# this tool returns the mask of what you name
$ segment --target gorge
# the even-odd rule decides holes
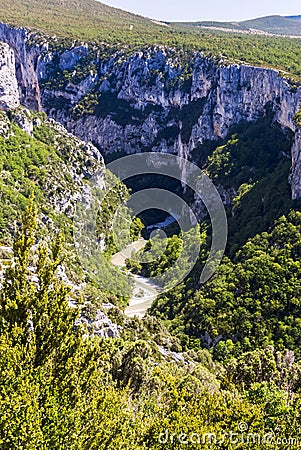
[[[300,445],[301,380],[301,39],[247,32],[242,34],[202,28],[198,23],[161,22],[113,8],[94,0],[0,0],[0,448],[4,450],[182,450],[184,443],[193,450],[289,448]],[[254,21],[265,26],[299,25],[300,19],[272,16]],[[204,4],[198,3],[200,14],[205,14]]]

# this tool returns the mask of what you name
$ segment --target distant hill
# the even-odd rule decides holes
[[[297,35],[301,35],[301,22],[300,20],[301,16],[296,16],[295,18],[291,18],[279,16],[269,16],[265,17],[241,22],[239,24],[245,27],[265,31],[274,34]]]
[[[296,20],[301,20],[301,15],[297,15],[299,16],[286,16],[286,18]]]
[[[250,30],[257,30],[260,32],[283,35],[288,35],[301,36],[301,16],[293,16],[285,17],[277,15],[265,17],[238,22],[222,22],[206,21],[185,23],[181,23],[182,26],[195,27],[209,27],[225,29],[244,32]]]

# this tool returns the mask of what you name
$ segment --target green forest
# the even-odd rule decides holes
[[[190,448],[233,448],[230,431],[243,440],[241,430],[248,431],[248,438],[234,448],[287,448],[287,442],[295,446],[300,438],[299,423],[301,400],[301,365],[286,345],[298,348],[298,288],[293,282],[299,270],[301,216],[296,213],[280,220],[271,234],[267,233],[249,242],[237,257],[236,273],[231,272],[230,263],[225,261],[207,293],[200,291],[190,299],[206,312],[207,327],[215,322],[215,335],[219,333],[230,336],[239,322],[244,331],[235,344],[231,340],[220,342],[213,353],[170,336],[161,321],[152,316],[141,319],[126,319],[116,307],[109,313],[124,327],[120,337],[112,340],[88,337],[85,326],[73,327],[79,310],[70,308],[68,301],[69,289],[56,273],[64,260],[63,237],[59,233],[50,246],[41,240],[33,262],[32,246],[36,241],[37,221],[36,208],[31,198],[13,244],[13,265],[6,271],[0,294],[1,365],[0,436],[1,449],[16,449],[177,449],[188,443]],[[262,279],[267,283],[265,295],[273,296],[274,301],[265,306],[259,299]],[[232,310],[234,281],[240,290],[241,306]],[[169,356],[183,350],[183,360],[177,363]],[[203,326],[190,316],[186,322],[190,327]],[[248,320],[248,304],[256,308],[252,321]],[[159,350],[164,343],[171,350],[163,357]],[[34,263],[39,282],[33,281],[31,267]],[[275,330],[276,319],[282,320]],[[249,339],[253,327],[254,339]],[[215,307],[219,315],[216,321]],[[264,347],[256,348],[257,343]]]

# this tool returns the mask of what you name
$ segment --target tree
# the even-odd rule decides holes
[[[57,235],[50,249],[44,244],[40,244],[35,255],[33,248],[37,226],[37,213],[33,197],[31,197],[20,228],[16,235],[13,247],[14,255],[11,266],[6,272],[2,290],[0,294],[0,314],[2,326],[2,331],[12,332],[18,330],[16,336],[25,347],[31,346],[35,354],[35,364],[40,365],[55,353],[57,359],[64,346],[67,346],[76,339],[72,329],[79,311],[69,308],[68,296],[71,290],[55,276],[58,268],[63,263],[63,238],[61,234]]]
[[[37,224],[35,202],[31,197],[13,246],[14,254],[11,266],[6,272],[0,296],[0,445],[2,450],[25,449],[89,450],[93,448],[108,449],[113,436],[117,445],[132,439],[133,429],[128,428],[131,412],[127,403],[126,392],[116,390],[106,371],[108,358],[110,353],[108,348],[102,349],[98,339],[83,340],[80,330],[77,334],[74,329],[74,323],[79,311],[70,307],[68,301],[70,290],[57,276],[56,272],[63,259],[63,243],[62,236],[58,235],[50,249],[43,243],[34,247]]]

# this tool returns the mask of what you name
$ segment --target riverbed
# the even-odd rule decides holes
[[[130,298],[129,305],[125,310],[125,314],[129,317],[134,317],[136,316],[142,318],[146,312],[152,304],[154,300],[160,292],[160,288],[153,283],[147,278],[137,275],[130,274],[134,280],[134,287],[132,297]],[[147,241],[141,238],[135,242],[129,245],[124,249],[120,252],[112,256],[111,261],[113,265],[120,267],[125,267],[126,263],[125,262],[127,258],[130,258],[133,252],[143,249],[147,242]]]

